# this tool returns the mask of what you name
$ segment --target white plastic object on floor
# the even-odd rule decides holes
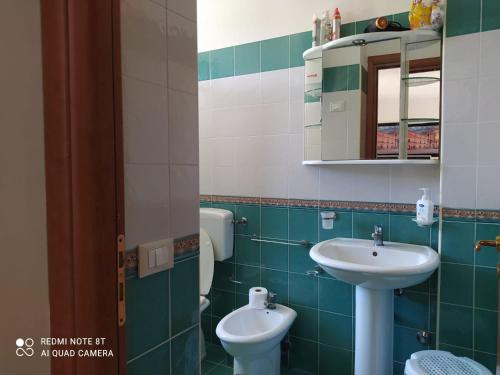
[[[458,357],[447,351],[433,350],[424,350],[412,354],[410,360],[409,358],[406,362],[404,375],[493,375],[488,369],[479,363],[472,360],[466,357]]]

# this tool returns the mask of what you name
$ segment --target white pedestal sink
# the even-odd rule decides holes
[[[418,284],[429,278],[439,265],[439,257],[436,251],[429,247],[401,243],[387,242],[382,246],[374,246],[373,241],[343,238],[337,238],[316,244],[310,251],[310,257],[322,267],[327,273],[340,280],[356,286],[355,364],[355,375],[391,375],[393,371],[393,325],[394,319],[393,290]]]

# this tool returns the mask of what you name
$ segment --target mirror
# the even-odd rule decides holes
[[[335,47],[328,46],[305,60],[304,133],[304,161],[328,161],[414,159],[428,160],[439,158],[440,141],[441,65],[441,39],[435,39],[419,41],[411,41],[398,37],[367,42],[359,38],[349,43],[339,43]]]

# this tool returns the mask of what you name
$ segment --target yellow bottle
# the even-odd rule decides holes
[[[432,10],[432,6],[435,1],[431,0],[412,0],[411,8],[409,16],[409,20],[411,29],[428,28],[432,28],[431,18]]]

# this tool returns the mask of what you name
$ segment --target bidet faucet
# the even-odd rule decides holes
[[[276,309],[276,303],[275,301],[276,295],[277,294],[270,291],[269,290],[266,298],[265,307],[270,310],[272,310]]]
[[[381,225],[374,225],[374,232],[372,233],[372,237],[374,241],[374,246],[384,246],[383,239],[383,229]]]

